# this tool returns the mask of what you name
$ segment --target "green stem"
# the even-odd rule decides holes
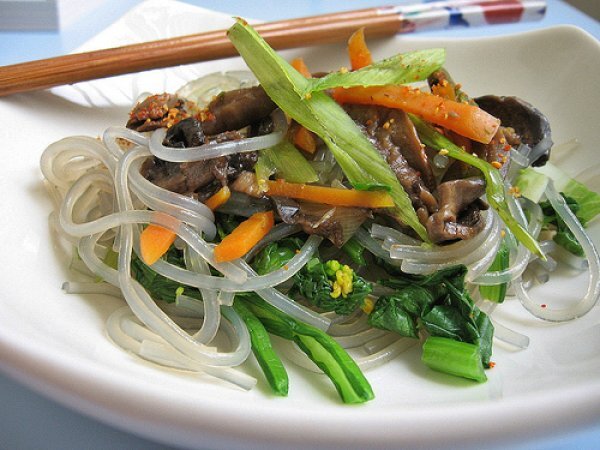
[[[258,318],[240,301],[235,301],[233,306],[246,325],[250,334],[252,350],[268,382],[275,394],[282,396],[287,396],[289,384],[288,374],[282,362],[273,349],[269,336],[265,328]]]
[[[338,391],[343,401],[347,403],[361,403],[373,399],[374,395],[371,386],[360,369],[344,349],[330,336],[316,328],[298,321],[283,313],[267,303],[258,296],[247,293],[242,296],[248,307],[264,325],[267,331],[288,340],[296,342],[312,361],[320,367],[331,380]]]
[[[481,355],[478,346],[470,343],[462,342],[447,338],[430,336],[426,341],[423,346],[422,362],[434,370],[474,380],[479,382],[483,382],[487,380],[483,367]]]
[[[479,289],[481,296],[486,299],[497,303],[501,303],[505,300],[508,282],[496,285],[488,286],[480,286]],[[499,271],[505,270],[509,267],[510,251],[509,247],[505,239],[503,239],[493,262],[489,267],[488,272]]]

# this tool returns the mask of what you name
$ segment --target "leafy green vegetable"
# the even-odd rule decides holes
[[[354,122],[336,102],[323,92],[315,92],[307,98],[304,94],[311,83],[283,59],[262,39],[254,29],[242,20],[238,20],[228,31],[229,38],[272,100],[287,114],[306,128],[314,132],[326,143],[351,184],[357,188],[364,188],[375,185],[389,186],[391,195],[396,206],[393,211],[397,218],[414,230],[425,241],[429,240],[425,229],[418,219],[409,197],[402,187],[388,164]]]
[[[362,403],[374,398],[372,388],[360,369],[343,348],[332,338],[324,332],[316,328],[298,321],[283,313],[267,303],[254,293],[237,294],[235,302],[242,301],[264,325],[267,331],[288,340],[294,341],[307,355],[331,380],[345,403]]]
[[[488,202],[501,218],[505,224],[513,233],[517,239],[531,251],[542,258],[545,258],[537,240],[514,218],[509,209],[505,199],[505,193],[504,182],[499,171],[484,160],[477,157],[466,152],[440,133],[435,130],[432,126],[416,116],[409,115],[415,126],[422,142],[429,147],[438,151],[444,149],[448,151],[448,156],[466,163],[480,170],[485,178],[486,184],[486,198]]]
[[[429,49],[398,54],[355,71],[342,70],[328,74],[320,78],[311,78],[303,94],[307,95],[315,92],[337,87],[374,86],[392,85],[410,83],[422,80],[441,67],[445,60],[445,50],[441,48]]]
[[[266,156],[273,165],[276,173],[289,182],[302,183],[312,183],[318,181],[319,177],[314,169],[295,146],[290,142],[285,140],[273,147],[261,150],[260,154]]]
[[[548,200],[540,203],[544,216],[544,228],[549,229],[554,229],[556,232],[552,239],[559,245],[576,256],[583,257],[585,256],[583,248],[570,229],[556,212]],[[577,201],[561,192],[561,194],[570,210],[577,216],[581,208]]]
[[[351,258],[352,262],[360,266],[366,266],[366,261],[364,255],[365,248],[356,238],[352,237],[342,246],[342,250]]]
[[[475,306],[466,289],[464,279],[467,270],[465,266],[453,266],[425,276],[404,274],[380,282],[397,290],[394,294],[383,296],[378,299],[369,318],[369,324],[375,327],[396,332],[405,337],[418,337],[419,329],[423,327],[431,336],[437,336],[478,345],[482,362],[486,367],[491,359],[493,328],[488,317]]]
[[[258,158],[254,168],[257,179],[260,183],[261,180],[267,180],[276,173],[276,168],[274,162],[270,158],[268,153],[263,152],[259,152]]]
[[[540,202],[544,195],[549,179],[548,177],[532,167],[519,170],[519,176],[514,180],[514,185],[518,190],[522,197],[524,197],[536,203]]]
[[[589,189],[583,184],[572,178],[563,171],[551,163],[547,162],[544,166],[535,168],[531,167],[521,170],[517,179],[515,185],[519,187],[521,195],[539,204],[549,179],[552,179],[556,190],[571,198],[578,203],[579,207],[576,215],[583,226],[600,214],[600,195]]]
[[[373,310],[369,316],[369,324],[377,328],[395,332],[405,337],[418,338],[418,320],[425,311],[429,310],[436,299],[432,294],[429,289],[419,286],[407,286],[394,294],[380,297],[377,301]]]
[[[131,264],[132,274],[135,279],[148,291],[152,298],[169,302],[175,302],[177,291],[183,291],[188,296],[201,300],[202,298],[200,291],[192,287],[184,286],[177,282],[163,276],[153,270],[134,254]],[[168,251],[165,256],[166,261],[180,267],[185,267],[182,252],[172,246]]]
[[[479,289],[481,296],[485,299],[498,303],[502,303],[505,299],[508,283],[501,283],[503,284],[488,286],[480,286]],[[488,269],[488,272],[499,271],[505,270],[509,267],[510,249],[505,239],[503,239],[494,260]]]
[[[482,363],[479,346],[442,337],[430,336],[426,341],[423,346],[422,362],[431,368],[435,370],[470,379],[480,382],[485,382],[487,379]]]
[[[270,243],[256,255],[252,263],[252,266],[259,275],[263,275],[269,273],[282,267],[292,258],[301,247],[303,243],[299,238],[286,238],[279,241]]]
[[[272,348],[267,332],[295,342],[330,378],[345,403],[362,403],[374,398],[372,388],[360,369],[348,354],[335,340],[319,329],[303,323],[287,315],[265,302],[255,292],[236,294],[233,307],[247,325],[250,333],[252,349],[270,385],[277,395],[286,395],[288,390],[288,377],[282,363]],[[136,257],[132,262],[132,274],[148,291],[153,298],[173,302],[177,291],[183,289],[188,296],[201,299],[201,293],[194,288],[185,287],[156,273]],[[166,257],[169,262],[180,266],[184,264],[181,251],[171,248]],[[286,258],[282,257],[270,259],[274,267]]]
[[[300,294],[315,306],[325,311],[333,311],[341,315],[348,315],[363,305],[366,297],[372,290],[372,285],[359,276],[348,265],[342,265],[336,260],[331,260],[324,263],[316,256],[308,262],[305,267],[294,276],[294,283],[289,295]]]
[[[240,222],[234,215],[230,214],[215,213],[215,220],[217,231],[218,238],[221,240],[226,236],[232,232],[240,223]]]
[[[243,302],[235,301],[233,305],[234,309],[242,319],[246,325],[250,334],[252,350],[268,382],[275,394],[283,396],[287,396],[288,392],[289,382],[287,372],[281,360],[275,352],[273,348],[268,334],[265,328],[258,318],[245,306]]]

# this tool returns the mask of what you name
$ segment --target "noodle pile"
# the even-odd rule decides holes
[[[142,162],[153,155],[169,161],[192,161],[269,147],[283,138],[287,125],[283,113],[274,115],[275,131],[269,135],[244,140],[241,144],[227,143],[208,148],[171,149],[162,145],[165,131],[160,129],[148,135],[120,127],[109,127],[99,139],[77,136],[63,139],[49,146],[41,157],[41,168],[55,205],[50,221],[51,228],[77,253],[83,265],[75,259],[72,267],[89,275],[89,282],[66,282],[64,288],[67,293],[101,293],[123,297],[128,304],[113,313],[107,321],[109,336],[122,348],[159,365],[204,373],[249,390],[257,381],[238,369],[251,354],[249,331],[232,306],[235,293],[254,291],[267,302],[294,318],[328,332],[345,348],[354,349],[356,363],[363,369],[375,367],[397,356],[418,341],[370,327],[362,310],[347,317],[313,311],[290,299],[281,287],[299,271],[319,248],[323,238],[313,235],[308,238],[298,253],[283,268],[259,276],[247,262],[266,245],[298,232],[298,225],[279,224],[241,261],[215,263],[211,242],[217,233],[214,214],[208,207],[192,198],[162,189],[140,175]],[[461,263],[469,268],[466,278],[472,296],[489,315],[497,306],[480,298],[478,286],[510,283],[512,292],[534,316],[551,321],[566,321],[582,316],[594,306],[600,294],[600,263],[594,246],[560,196],[550,183],[545,195],[583,246],[586,258],[575,263],[590,272],[588,288],[584,298],[567,309],[543,308],[528,295],[532,277],[544,283],[558,263],[550,256],[543,262],[512,238],[510,266],[502,271],[488,271],[506,232],[501,220],[492,210],[487,211],[484,229],[472,239],[443,246],[423,247],[419,241],[397,230],[376,224],[358,230],[355,237],[371,253],[409,274],[426,274]],[[201,301],[179,293],[175,304],[157,303],[131,274],[131,257],[139,252],[139,237],[143,224],[157,224],[178,234],[176,245],[184,251],[185,269],[161,259],[150,267],[157,273],[187,286],[198,288],[203,296]],[[542,224],[542,208],[532,202],[508,196],[512,213],[534,238],[539,235]],[[495,337],[520,348],[527,348],[528,338],[494,321]],[[320,370],[290,344],[285,350],[287,357],[310,370]],[[102,259],[109,248],[118,253],[117,269],[113,268]],[[553,255],[556,247],[552,241],[542,241],[541,245],[548,255]],[[387,288],[376,284],[373,298],[386,293]],[[518,154],[513,161],[528,166],[527,156]],[[218,335],[225,335],[228,345],[216,345]],[[218,85],[219,77],[211,74],[208,79]],[[209,96],[195,88],[196,98]],[[227,74],[219,79],[231,81]],[[216,89],[211,83],[205,90]]]

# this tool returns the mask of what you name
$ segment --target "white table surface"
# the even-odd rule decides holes
[[[173,448],[160,443],[147,440],[96,421],[44,397],[7,376],[0,373],[0,449],[143,449],[147,450]],[[102,6],[83,17],[76,23],[55,32],[0,32],[0,65],[4,65],[68,53],[93,36],[141,1],[137,0],[105,0]],[[188,3],[244,17],[250,17],[263,20],[274,20],[292,16],[306,16],[341,10],[377,6],[387,3],[375,0],[355,0],[351,1],[335,0],[282,0],[270,2],[255,2],[240,0],[221,0],[217,6],[213,0],[187,0]],[[539,22],[498,25],[492,27],[461,29],[453,32],[452,36],[475,36],[507,34],[561,24],[572,24],[584,29],[600,40],[600,23],[559,0],[548,0],[548,10],[545,18]],[[559,435],[550,435],[542,439],[524,442],[511,446],[510,450],[600,449],[600,418],[596,418],[597,425]],[[441,36],[448,31],[423,32],[427,36]]]

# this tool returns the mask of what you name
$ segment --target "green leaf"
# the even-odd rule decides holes
[[[159,274],[144,263],[141,259],[134,255],[131,262],[131,269],[133,278],[137,280],[148,292],[153,299],[169,302],[174,302],[176,298],[176,292],[183,288],[185,295],[201,300],[202,298],[200,291],[195,288],[183,285]],[[171,246],[164,258],[170,263],[181,267],[185,267],[182,252]]]
[[[418,338],[418,320],[423,312],[429,309],[436,299],[428,289],[418,286],[409,286],[394,294],[380,297],[377,301],[368,319],[370,325],[377,328],[397,332],[400,336]]]
[[[499,170],[496,169],[484,160],[466,152],[421,119],[411,114],[410,117],[414,124],[421,140],[424,144],[435,150],[440,150],[444,149],[448,151],[448,156],[466,163],[480,170],[485,178],[486,184],[486,197],[488,202],[519,241],[533,253],[544,259],[546,259],[537,241],[515,218],[511,213],[506,202],[504,182]]]
[[[333,296],[333,286],[336,281],[336,270],[331,273],[328,270],[327,263],[323,263],[317,258],[313,258],[307,265],[294,276],[294,283],[289,295],[295,296],[298,294],[305,298],[313,305],[325,311],[334,311],[338,314],[343,315],[347,315],[353,312],[363,304],[365,299],[372,291],[372,285],[361,277],[348,268],[352,273],[352,291],[345,295]],[[341,267],[337,261],[329,261],[328,263],[335,262]]]
[[[302,93],[306,96],[311,93],[337,87],[348,88],[358,86],[378,86],[410,83],[425,79],[433,72],[441,67],[445,60],[445,50],[441,48],[433,48],[400,54],[374,63],[361,69],[349,72],[348,70],[329,73],[323,77],[310,79],[307,89]]]
[[[570,197],[578,203],[579,209],[576,214],[583,226],[600,214],[600,195],[589,189],[583,184],[569,176],[569,175],[551,163],[547,162],[543,167],[528,168],[521,171],[517,180],[517,185],[521,188],[532,176],[532,172],[539,176],[543,175],[553,180],[555,188],[558,192],[562,192],[565,196]],[[528,192],[521,189],[521,193],[529,199]],[[539,200],[531,199],[539,203]]]
[[[394,200],[395,206],[393,213],[397,218],[415,231],[424,241],[428,241],[426,230],[419,221],[410,199],[388,164],[354,122],[336,102],[323,92],[315,92],[308,99],[304,94],[309,87],[310,81],[305,78],[274,51],[258,34],[253,28],[239,19],[228,31],[229,38],[272,100],[287,114],[306,128],[314,132],[322,139],[332,152],[337,162],[352,185],[374,185],[378,184],[390,187],[390,194]]]
[[[583,248],[573,233],[570,229],[556,212],[548,200],[544,202],[540,203],[544,217],[544,229],[554,229],[556,233],[553,238],[556,243],[571,253],[580,257],[584,257],[585,255]],[[570,210],[576,215],[581,211],[581,208],[577,201],[561,192],[561,194]]]
[[[352,262],[359,266],[364,266],[367,264],[364,256],[364,252],[365,248],[356,238],[352,237],[342,246],[342,250],[351,258]]]
[[[259,152],[258,159],[254,167],[256,177],[259,182],[262,180],[268,180],[276,172],[276,168],[274,162],[269,158],[269,154],[263,151]]]
[[[422,318],[424,326],[432,336],[439,336],[460,341],[466,341],[465,334],[467,334],[466,330],[468,319],[457,309],[447,305],[439,305],[434,307],[431,311]]]
[[[483,363],[485,367],[490,367],[490,361],[492,353],[492,345],[494,330],[493,324],[492,323],[488,316],[476,307],[474,307],[473,320],[477,328],[479,336],[474,343],[478,345]]]
[[[290,142],[285,140],[273,147],[259,151],[262,158],[263,154],[273,165],[275,169],[275,173],[283,178],[287,181],[297,183],[312,183],[318,181],[319,177],[314,169],[295,146]],[[262,179],[269,179],[267,177]]]
[[[297,238],[286,238],[276,242],[270,243],[262,250],[257,254],[252,263],[252,266],[260,276],[269,273],[282,267],[293,258],[302,245],[302,241]]]
[[[375,327],[397,332],[403,336],[414,337],[418,336],[418,327],[423,327],[433,336],[437,336],[478,345],[484,364],[488,367],[492,349],[493,327],[488,317],[475,306],[466,288],[464,279],[468,269],[461,264],[440,270],[428,275],[399,274],[379,282],[385,285],[397,289],[395,294],[379,297],[369,318],[369,323]]]

